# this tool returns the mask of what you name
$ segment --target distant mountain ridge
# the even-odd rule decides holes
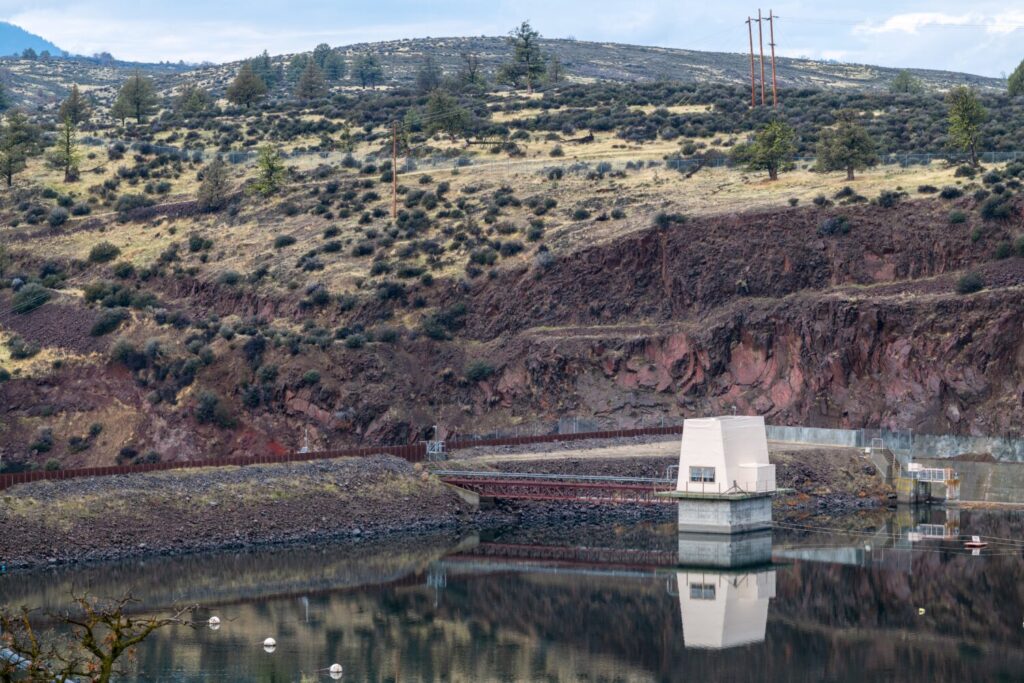
[[[601,80],[619,82],[670,80],[689,82],[727,82],[749,85],[749,56],[745,53],[717,52],[564,39],[542,39],[541,48],[549,54],[557,55],[568,75],[578,81]],[[475,37],[420,38],[340,46],[348,54],[373,53],[380,57],[387,78],[411,83],[424,57],[431,56],[447,73],[459,69],[463,52],[475,54],[486,71],[493,72],[511,53],[505,37]],[[900,69],[878,66],[780,57],[776,59],[778,82],[781,87],[833,87],[868,90],[887,88]],[[923,69],[907,69],[931,89],[943,89],[962,84],[986,90],[1006,90],[1006,80],[950,71]]]
[[[14,24],[4,21],[0,21],[0,56],[7,56],[21,53],[27,49],[32,49],[39,53],[45,50],[56,56],[64,55],[64,51],[53,43],[39,36],[29,32]]]

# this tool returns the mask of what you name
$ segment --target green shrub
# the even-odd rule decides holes
[[[54,228],[60,227],[66,223],[69,217],[69,213],[67,209],[60,207],[54,207],[51,211],[48,217],[48,222],[51,227]]]
[[[277,379],[279,372],[277,365],[265,365],[260,367],[257,373],[257,379],[262,383],[272,383]]]
[[[465,376],[467,380],[474,382],[479,382],[485,380],[493,375],[495,370],[491,365],[483,361],[474,361],[465,369]]]
[[[366,338],[361,334],[351,334],[345,338],[345,347],[352,349],[357,349],[361,348],[366,344]]]
[[[136,346],[126,339],[119,339],[111,349],[111,359],[134,371],[146,367],[147,363],[147,358]]]
[[[237,422],[230,414],[217,394],[208,390],[199,392],[195,409],[196,420],[201,424],[208,424],[212,423],[223,428],[232,428],[236,426]]]
[[[399,332],[395,328],[387,327],[382,327],[375,330],[373,336],[376,341],[382,343],[395,343],[399,337]]]
[[[943,187],[940,193],[940,197],[944,199],[949,200],[955,199],[960,197],[963,195],[963,191],[959,188],[954,186],[947,186]]]
[[[668,228],[675,224],[678,225],[686,222],[686,218],[685,215],[677,213],[666,213],[662,212],[657,214],[655,217],[654,222],[655,227],[663,230]]]
[[[145,195],[133,194],[124,194],[118,198],[114,208],[123,217],[127,214],[136,209],[152,206],[155,202]]]
[[[112,261],[120,255],[120,249],[116,246],[108,242],[100,242],[92,247],[89,253],[88,260],[94,263],[104,263]]]
[[[1013,246],[1010,242],[1002,242],[998,244],[994,253],[994,258],[1000,260],[1008,258],[1013,255],[1014,251]]]
[[[40,430],[35,441],[30,445],[30,449],[39,453],[45,453],[50,451],[54,444],[54,439],[52,431],[50,428],[44,428]]]
[[[1018,257],[1024,257],[1024,236],[1018,237],[1014,244],[1014,251]]]
[[[0,367],[0,382],[5,382],[11,380],[11,374],[6,368]]]
[[[843,216],[834,216],[827,219],[820,224],[818,230],[818,234],[822,236],[828,236],[845,235],[850,232],[851,226],[847,217]]]
[[[958,281],[956,287],[957,293],[964,295],[978,292],[984,288],[984,281],[981,275],[975,272],[971,272],[961,277]]]
[[[90,335],[96,337],[105,335],[117,329],[125,319],[126,320],[129,316],[126,310],[120,309],[109,309],[102,312],[98,319],[94,323],[90,331]]]
[[[319,382],[321,377],[319,372],[315,370],[309,370],[305,372],[302,378],[302,384],[309,386],[317,384]]]
[[[496,261],[498,257],[498,252],[488,247],[484,247],[473,251],[470,256],[470,261],[475,264],[482,265],[493,265]]]
[[[61,465],[60,461],[54,458],[51,458],[46,461],[44,468],[47,471],[57,471],[61,469]]]
[[[39,345],[28,342],[19,335],[14,335],[6,342],[11,358],[15,360],[21,360],[31,358],[38,354],[40,350]]]
[[[231,270],[221,273],[218,279],[218,283],[231,286],[237,285],[242,280],[242,276],[238,272]]]
[[[273,242],[273,247],[279,249],[295,244],[297,239],[291,235],[284,234],[276,236]]]
[[[967,222],[967,215],[964,211],[956,209],[950,212],[949,217],[949,222],[952,224],[962,224]]]
[[[27,313],[38,308],[51,299],[51,292],[47,289],[35,283],[30,283],[23,286],[14,294],[12,306],[14,312],[20,314]]]
[[[130,262],[122,261],[114,266],[114,275],[121,279],[129,279],[135,275],[135,268]]]
[[[1012,210],[1009,202],[1006,197],[999,196],[990,198],[982,205],[980,212],[982,219],[990,221],[1000,221],[1009,219],[1012,215]]]
[[[877,201],[879,206],[885,208],[890,208],[894,207],[898,204],[904,193],[897,191],[884,190],[880,194]]]

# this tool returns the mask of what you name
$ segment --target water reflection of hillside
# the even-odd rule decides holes
[[[797,560],[768,570],[678,572],[656,567],[590,566],[561,562],[516,568],[473,554],[474,539],[444,560],[455,539],[442,538],[424,547],[318,551],[300,550],[148,563],[104,574],[102,569],[60,574],[61,585],[131,586],[139,597],[157,602],[195,590],[220,597],[217,613],[229,621],[219,630],[163,632],[145,645],[138,664],[143,675],[178,671],[177,680],[296,680],[337,660],[346,667],[345,680],[376,681],[609,680],[635,681],[714,680],[815,680],[1016,679],[1024,666],[1020,624],[1024,603],[1020,580],[1024,572],[1019,550],[978,558],[920,543],[897,569],[889,565],[850,566]],[[698,632],[683,599],[691,597],[692,585],[717,587],[696,597],[734,597],[767,614],[761,631],[746,617],[712,637],[703,625]],[[613,548],[649,547],[658,558],[680,546],[670,527],[580,529],[580,540]],[[1021,536],[1021,519],[994,513],[965,513],[961,523],[966,531],[1008,537]],[[0,599],[55,600],[62,586],[23,577],[2,577]],[[775,532],[775,548],[820,546],[817,534]],[[494,540],[510,545],[543,543],[543,532],[519,530]],[[830,536],[833,545],[862,545],[864,535]],[[270,634],[280,642],[274,655],[265,655],[258,644]],[[450,558],[467,556],[474,562],[460,564]]]

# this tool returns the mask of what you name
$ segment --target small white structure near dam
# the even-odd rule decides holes
[[[731,534],[771,528],[771,498],[776,490],[775,466],[769,463],[766,431],[763,416],[727,416],[709,418],[687,419],[684,423],[676,490],[663,495],[679,499],[679,532]]]

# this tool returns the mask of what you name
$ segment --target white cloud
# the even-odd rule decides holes
[[[999,35],[1009,34],[1024,27],[1024,11],[1014,10],[1013,11],[989,14],[978,13],[952,14],[937,12],[926,12],[906,13],[894,15],[879,23],[865,22],[854,27],[854,33],[864,35],[891,33],[902,33],[917,35],[922,29],[931,28],[951,27],[984,29],[987,33]]]
[[[10,21],[33,32],[39,33],[69,52],[86,55],[107,50],[120,59],[141,61],[182,60],[189,62],[237,60],[254,55],[264,49],[276,54],[308,50],[321,41],[336,45],[411,37],[480,34],[480,25],[457,20],[432,23],[367,25],[341,28],[312,24],[306,29],[287,26],[267,27],[232,21],[205,21],[186,18],[170,21],[163,19],[128,19],[100,17],[88,11],[33,9],[13,16]]]
[[[854,27],[854,33],[873,34],[899,32],[917,34],[921,28],[928,26],[963,26],[973,23],[974,18],[970,14],[954,15],[930,12],[900,14],[890,17],[880,24],[865,23]]]

